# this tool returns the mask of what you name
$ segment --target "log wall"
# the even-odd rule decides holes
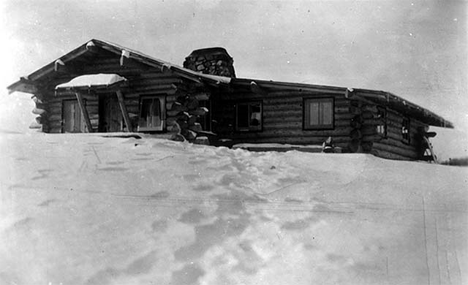
[[[336,146],[346,147],[349,140],[349,134],[351,130],[350,123],[351,116],[349,112],[349,101],[342,96],[335,94],[303,92],[295,91],[287,92],[286,91],[269,93],[264,96],[250,92],[230,94],[230,99],[217,102],[213,101],[213,116],[217,123],[214,131],[222,138],[232,139],[232,143],[276,143],[306,145],[321,145],[327,138],[331,136]],[[334,129],[326,130],[305,130],[303,127],[303,104],[305,98],[334,98]],[[235,106],[237,102],[262,101],[262,131],[244,132],[239,132],[235,130]]]
[[[384,115],[380,113],[377,105],[367,103],[360,101],[351,101],[351,110],[354,115],[352,121],[354,135],[349,144],[349,148],[358,152],[367,152],[372,153],[380,157],[402,160],[413,160],[420,159],[421,153],[421,134],[420,129],[427,126],[419,121],[399,113],[393,110],[386,109]],[[402,133],[402,128],[404,119],[409,119],[410,123],[409,134],[409,141],[404,141]],[[381,126],[386,125],[386,134],[379,133],[377,129],[379,125]]]
[[[133,78],[126,87],[120,89],[126,109],[130,119],[131,127],[131,131],[137,131],[140,108],[140,100],[142,96],[163,96],[165,99],[165,110],[166,128],[167,132],[173,135],[173,138],[195,140],[202,128],[198,122],[199,118],[209,111],[199,106],[198,100],[208,100],[209,94],[199,91],[188,93],[186,89],[190,89],[183,80],[169,73],[164,73],[154,72],[152,73],[145,73]],[[79,92],[84,100],[91,123],[92,127],[92,132],[97,132],[102,130],[101,121],[105,115],[100,104],[107,102],[102,97],[113,97],[117,98],[116,90],[86,90],[82,88],[76,89],[60,89],[56,92],[51,92],[44,97],[48,99],[41,101],[35,104],[43,109],[34,112],[41,113],[37,120],[42,126],[44,132],[57,133],[63,132],[63,101],[68,100],[77,100],[75,92]],[[117,117],[121,116],[120,108],[117,108],[118,112]],[[127,127],[119,131],[128,131]]]

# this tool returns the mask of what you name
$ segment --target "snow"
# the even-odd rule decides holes
[[[56,89],[60,88],[71,87],[83,86],[102,85],[110,85],[114,83],[126,80],[126,79],[116,74],[104,74],[100,73],[101,74],[82,75],[74,78],[70,81],[56,86]]]
[[[131,138],[104,137],[93,134],[83,134],[1,133],[0,138],[1,160],[0,185],[0,283],[7,284],[466,284],[468,279],[468,169],[423,163],[385,160],[365,154],[329,154],[296,152],[251,152],[241,149],[218,148],[145,137],[141,139]]]

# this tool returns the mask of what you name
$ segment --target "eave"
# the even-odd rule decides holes
[[[141,67],[145,66],[152,72],[156,71],[161,73],[170,72],[176,75],[194,82],[216,86],[225,85],[229,84],[231,79],[227,77],[203,74],[157,59],[136,51],[114,44],[96,39],[92,39],[84,44],[32,73],[7,87],[9,93],[17,91],[31,93],[35,94],[43,89],[52,89],[56,86],[62,83],[67,82],[80,75],[93,74],[84,72],[80,69],[72,68],[78,65],[93,65],[93,57],[99,58],[105,55],[102,54],[111,55],[116,60],[120,59],[122,65],[121,69],[125,71],[125,65],[124,61],[130,61],[129,64],[132,64],[132,60],[138,64],[135,68],[139,71],[134,74],[145,72]]]
[[[383,91],[363,89],[351,89],[342,87],[296,83],[248,79],[245,78],[241,79],[233,79],[231,85],[247,90],[249,87],[251,91],[258,94],[262,94],[262,96],[268,96],[268,92],[280,91],[311,92],[323,94],[339,94],[351,99],[365,101],[388,107],[399,112],[399,113],[413,117],[428,125],[447,128],[454,128],[454,125],[440,116],[416,104],[391,93]]]

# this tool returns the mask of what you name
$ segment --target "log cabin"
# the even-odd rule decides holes
[[[208,48],[196,50],[186,57],[182,67],[106,41],[93,39],[7,87],[10,93],[15,91],[31,93],[36,106],[33,111],[37,118],[32,127],[47,133],[101,132],[142,132],[173,139],[230,147],[241,144],[279,144],[293,146],[308,146],[321,145],[326,141],[341,153],[371,153],[379,157],[401,160],[421,160],[436,161],[429,139],[436,134],[428,131],[430,126],[453,128],[453,124],[436,114],[389,92],[375,90],[240,78],[236,77],[232,58],[224,48]]]

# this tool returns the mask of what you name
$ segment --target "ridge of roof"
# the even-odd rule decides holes
[[[49,63],[26,76],[22,77],[16,82],[8,86],[7,88],[10,92],[19,91],[27,92],[37,89],[32,86],[24,86],[27,85],[34,85],[40,81],[45,76],[53,72],[58,64],[63,65],[72,60],[83,55],[88,51],[95,47],[98,47],[111,52],[122,57],[131,58],[141,63],[163,70],[170,70],[181,76],[197,81],[206,81],[213,84],[229,84],[231,78],[222,76],[202,74],[168,62],[153,57],[132,49],[109,42],[97,39],[92,39]]]
[[[106,41],[97,39],[92,39],[88,41],[50,63],[24,77],[7,87],[10,92],[19,91],[33,93],[37,92],[40,79],[45,76],[55,71],[58,65],[65,65],[65,63],[83,55],[97,46],[98,47],[111,52],[119,56],[133,59],[139,62],[158,69],[162,71],[169,70],[182,77],[198,82],[205,82],[216,86],[223,85],[240,85],[248,86],[253,82],[261,87],[272,88],[283,88],[286,90],[314,90],[321,91],[326,90],[330,93],[342,94],[347,95],[349,90],[353,90],[363,97],[362,100],[368,99],[375,102],[384,102],[384,98],[389,102],[391,101],[401,108],[407,107],[417,111],[421,116],[431,118],[431,122],[436,123],[437,126],[449,127],[453,128],[453,124],[432,112],[420,106],[389,92],[376,90],[362,89],[352,89],[343,87],[287,82],[242,78],[234,78],[200,73],[163,60],[158,59],[135,50]]]

